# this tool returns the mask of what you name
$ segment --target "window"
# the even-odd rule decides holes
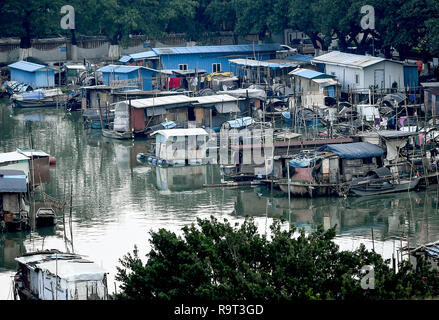
[[[219,63],[216,63],[212,64],[212,71],[213,73],[217,72],[221,72],[221,64]]]
[[[355,83],[358,84],[360,83],[360,79],[359,74],[355,74]]]
[[[188,70],[188,65],[186,64],[179,64],[179,70]]]

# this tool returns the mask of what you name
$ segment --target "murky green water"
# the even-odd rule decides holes
[[[436,188],[423,192],[404,193],[369,199],[357,198],[347,198],[291,199],[291,210],[288,209],[288,197],[280,192],[261,187],[240,189],[202,188],[203,184],[220,182],[219,168],[211,166],[176,168],[152,168],[137,163],[136,154],[147,150],[147,140],[137,140],[133,142],[116,141],[102,137],[99,131],[84,130],[79,113],[68,114],[61,110],[43,110],[15,111],[4,99],[0,101],[0,152],[14,151],[17,147],[29,147],[30,132],[35,147],[56,157],[58,163],[50,172],[50,183],[43,188],[46,193],[60,200],[69,199],[71,185],[73,190],[72,230],[69,226],[68,211],[65,231],[61,213],[56,227],[23,233],[0,234],[0,299],[10,299],[12,278],[16,267],[14,258],[25,252],[42,249],[72,250],[89,258],[102,265],[109,273],[109,291],[114,292],[114,278],[119,259],[137,244],[143,256],[149,249],[149,231],[164,228],[177,232],[183,226],[212,215],[232,221],[242,221],[246,215],[254,216],[261,233],[268,232],[272,219],[282,216],[293,224],[309,231],[322,223],[325,227],[336,226],[338,242],[343,249],[354,249],[362,242],[389,258],[400,245],[399,236],[406,240],[409,233],[410,245],[439,240],[439,193]],[[370,240],[373,227],[374,243]]]

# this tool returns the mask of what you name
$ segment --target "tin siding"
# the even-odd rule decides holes
[[[250,53],[244,53],[240,54],[232,53],[229,54],[225,53],[219,54],[192,54],[170,55],[162,55],[161,58],[162,69],[179,69],[179,64],[187,64],[189,69],[193,69],[204,70],[208,73],[212,73],[212,64],[217,63],[221,63],[221,72],[228,72],[232,71],[230,67],[229,59],[246,58],[250,58],[254,55]],[[257,53],[255,57],[259,60],[267,60],[275,56],[275,53]]]
[[[35,74],[36,83],[35,86],[38,87],[53,87],[54,85],[54,70],[42,70],[40,71],[36,71]]]
[[[37,86],[36,85],[35,73],[31,73],[21,70],[16,69],[11,67],[10,72],[11,81],[17,81],[19,82],[28,84],[32,86],[33,87]]]

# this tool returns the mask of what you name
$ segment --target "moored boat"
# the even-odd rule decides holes
[[[102,135],[105,137],[115,139],[122,139],[120,140],[129,139],[134,139],[134,136],[132,132],[130,131],[121,132],[113,130],[106,129],[102,129]]]
[[[105,270],[93,262],[85,259],[78,254],[70,253],[64,253],[57,250],[46,250],[27,253],[20,257],[14,258],[18,263],[18,269],[14,279],[14,298],[18,297],[22,300],[108,300],[107,278]]]
[[[55,211],[51,208],[39,208],[37,211],[35,218],[36,220],[36,226],[40,227],[47,226],[52,226],[56,224],[56,216]]]
[[[420,177],[414,177],[411,179],[398,179],[391,173],[389,169],[385,167],[383,167],[376,169],[372,170],[370,174],[366,177],[362,178],[353,179],[350,184],[349,189],[350,193],[357,196],[361,196],[378,195],[398,192],[409,191],[415,189],[419,183],[421,179]]]
[[[67,103],[67,96],[63,94],[62,90],[58,88],[53,89],[39,89],[32,91],[22,93],[12,94],[11,98],[14,107],[23,108],[53,107],[62,106]]]

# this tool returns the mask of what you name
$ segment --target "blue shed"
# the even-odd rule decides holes
[[[55,69],[47,66],[33,63],[25,61],[19,61],[7,66],[10,68],[10,73],[11,81],[15,81],[27,84],[34,88],[45,87],[54,87],[54,79]]]
[[[134,60],[143,59],[152,60],[154,68],[159,69],[199,70],[201,69],[205,70],[209,73],[218,72],[230,72],[229,59],[246,58],[252,58],[258,60],[267,60],[276,58],[276,52],[285,49],[278,44],[270,43],[272,44],[257,44],[235,45],[209,46],[176,47],[162,48],[152,48],[152,50],[147,52],[130,55]],[[123,61],[129,61],[128,57],[124,57]]]
[[[416,89],[418,86],[418,68],[416,64],[406,64],[403,66],[404,74],[404,86],[405,88],[409,88]]]
[[[141,85],[140,89],[144,91],[148,91],[152,90],[152,79],[156,77],[158,72],[157,70],[151,69],[146,67],[138,66],[111,65],[110,65],[107,65],[97,70],[98,72],[102,72],[105,85],[112,85],[113,81],[117,81],[135,79],[141,79]],[[129,86],[128,81],[127,82],[127,86]]]

